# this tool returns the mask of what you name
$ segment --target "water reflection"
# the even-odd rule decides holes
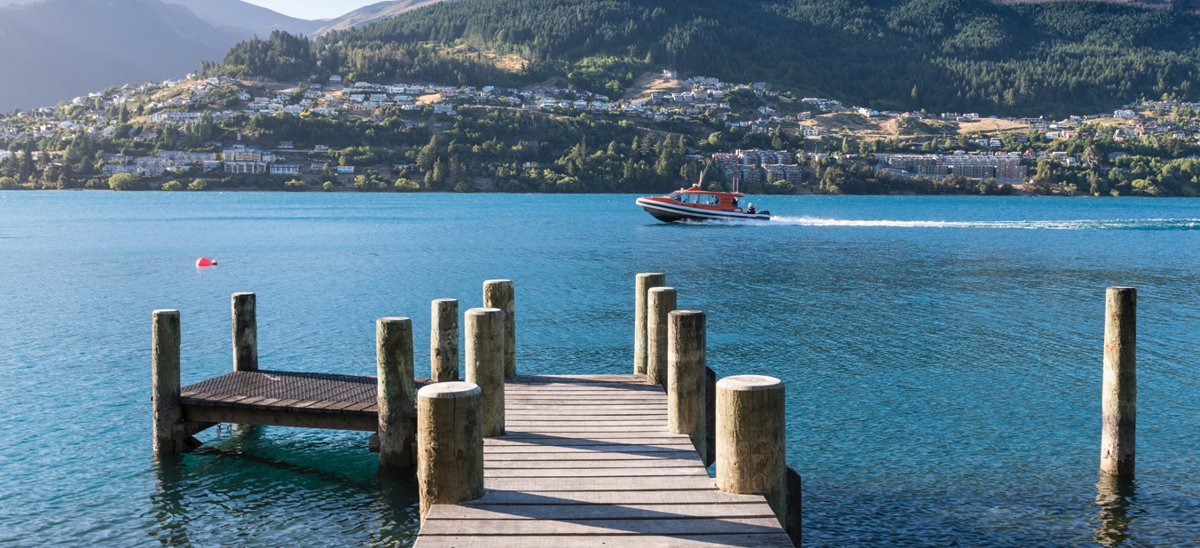
[[[378,469],[373,462],[358,466],[364,455],[352,455],[349,451],[365,451],[365,444],[347,450],[335,449],[324,458],[312,459],[312,447],[280,444],[275,432],[257,426],[233,426],[225,438],[183,455],[161,455],[154,458],[155,483],[150,499],[155,527],[149,533],[161,546],[227,545],[243,542],[246,534],[268,544],[274,540],[284,541],[296,533],[287,529],[299,526],[333,544],[354,538],[353,543],[368,546],[411,546],[415,538],[419,502],[414,468]],[[225,530],[207,528],[214,519],[238,524]]]
[[[182,495],[185,473],[183,455],[164,454],[155,456],[155,469],[157,480],[154,491],[151,496],[155,520],[160,529],[151,530],[151,535],[164,546],[183,546],[191,544],[186,527],[188,522]]]
[[[1097,486],[1096,504],[1101,508],[1094,533],[1094,540],[1104,546],[1119,546],[1134,537],[1130,532],[1130,526],[1134,518],[1130,516],[1135,496],[1135,481],[1129,477],[1118,477],[1101,473]]]

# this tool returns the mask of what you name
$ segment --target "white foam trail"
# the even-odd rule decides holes
[[[1079,230],[1193,230],[1200,229],[1200,219],[1125,219],[1103,220],[1034,220],[1012,221],[923,221],[831,219],[812,217],[797,217],[775,216],[769,221],[734,222],[730,224],[762,226],[775,226],[786,225],[824,227],[886,227],[909,228],[984,228],[1017,229]]]

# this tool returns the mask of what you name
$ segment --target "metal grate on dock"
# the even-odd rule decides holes
[[[366,431],[376,431],[378,411],[376,377],[276,371],[235,371],[227,374],[181,388],[180,401],[185,420],[203,423],[235,423]],[[415,390],[427,383],[428,379],[415,379]]]

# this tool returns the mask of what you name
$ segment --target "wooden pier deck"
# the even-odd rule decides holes
[[[520,376],[509,379],[504,387],[506,436],[484,439],[484,497],[458,505],[433,505],[415,542],[417,548],[522,547],[691,547],[695,546],[782,547],[794,546],[764,498],[759,495],[734,495],[719,491],[688,436],[667,432],[667,396],[660,386],[647,384],[643,375],[603,375],[595,376]]]
[[[364,431],[375,432],[378,426],[377,377],[331,374],[276,371],[236,371],[184,387],[179,392],[184,420],[202,423],[232,423]],[[428,379],[415,379],[416,390],[427,383]]]

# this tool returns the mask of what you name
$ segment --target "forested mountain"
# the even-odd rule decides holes
[[[45,0],[37,2],[0,7],[0,70],[8,79],[0,88],[0,112],[17,107],[29,108],[45,106],[111,86],[183,76],[189,71],[200,69],[200,59],[216,59],[231,45],[250,36],[217,29],[201,20],[184,7],[155,0]]]
[[[315,41],[277,35],[268,40],[238,44],[225,55],[224,69],[290,79],[309,75],[337,73],[367,80],[420,79],[450,83],[530,83],[555,74],[588,91],[616,93],[640,71],[660,65],[735,82],[764,81],[880,109],[921,109],[1006,114],[1080,113],[1104,111],[1142,96],[1200,99],[1191,81],[1200,76],[1200,15],[1092,2],[998,4],[976,0],[768,0],[731,2],[722,0],[460,0],[441,3],[348,31],[331,33]],[[531,63],[519,73],[500,71],[487,56],[451,52],[442,45],[472,45],[478,51],[519,54]]]

